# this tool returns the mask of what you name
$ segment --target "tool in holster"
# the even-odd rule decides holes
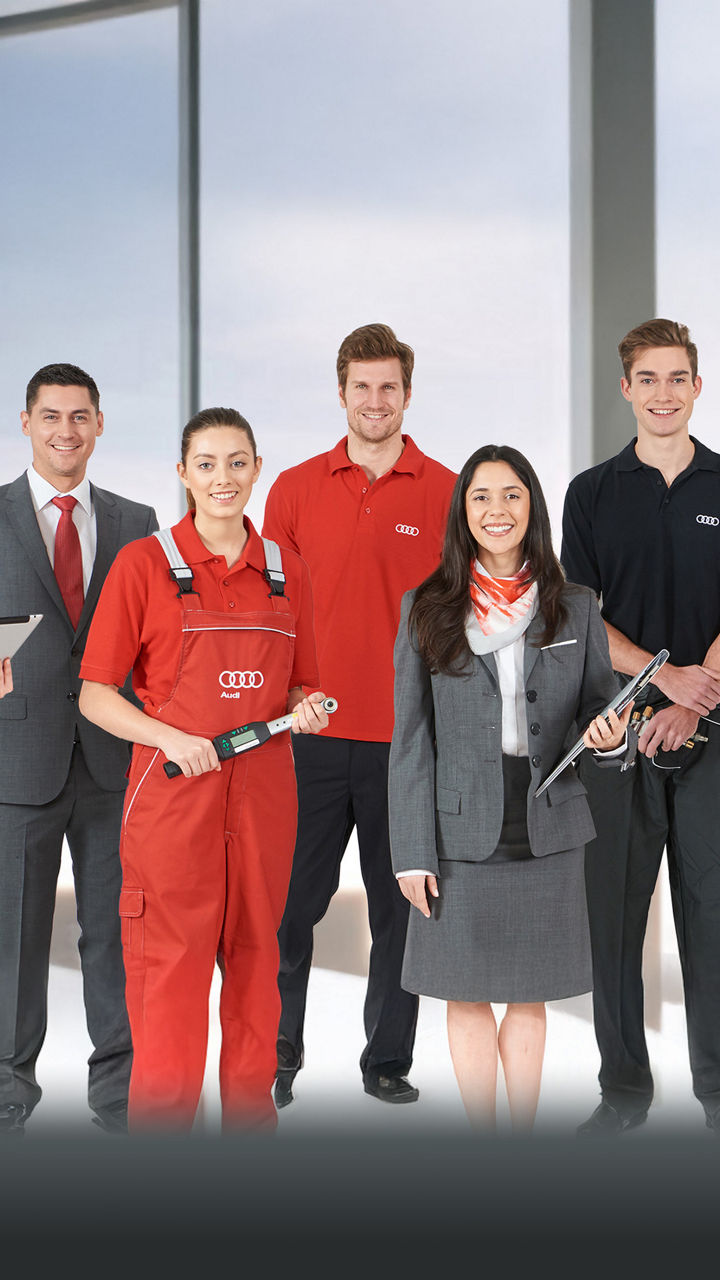
[[[651,705],[647,705],[641,714],[636,709],[631,717],[630,724],[636,731],[639,737],[643,733],[654,713],[655,709]],[[692,749],[696,742],[708,742],[708,737],[696,732],[683,742],[678,750],[685,748]]]

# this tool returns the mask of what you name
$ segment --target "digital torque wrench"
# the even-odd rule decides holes
[[[214,737],[212,741],[219,759],[226,760],[262,744],[275,735],[290,729],[297,713],[291,713],[268,722],[251,722]],[[162,766],[169,779],[182,775],[182,770],[175,762],[168,761]],[[320,704],[329,715],[337,710],[338,704],[336,698],[328,697]]]

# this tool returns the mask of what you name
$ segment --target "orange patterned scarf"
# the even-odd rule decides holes
[[[528,581],[529,563],[525,562],[518,573],[508,578],[496,578],[489,574],[475,558],[471,563],[470,588],[472,611],[470,621],[475,635],[479,630],[483,637],[501,636],[503,632],[508,632],[507,643],[523,633],[536,611],[537,603],[537,584]],[[500,647],[495,643],[490,647]],[[507,641],[501,640],[501,645]]]

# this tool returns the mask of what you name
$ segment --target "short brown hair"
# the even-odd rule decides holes
[[[698,372],[698,363],[697,348],[691,340],[689,330],[686,325],[663,318],[655,318],[639,325],[626,334],[618,346],[618,350],[623,367],[625,378],[630,381],[632,368],[640,351],[660,347],[681,347],[685,349],[690,363],[692,379],[696,380]]]
[[[414,351],[410,346],[398,340],[393,330],[385,324],[375,323],[360,327],[351,332],[342,342],[338,352],[336,367],[339,387],[345,392],[348,372],[348,366],[351,361],[371,361],[398,358],[401,364],[403,388],[406,393],[410,390],[414,363]]]
[[[36,372],[27,384],[26,395],[26,411],[30,413],[37,400],[41,386],[75,386],[87,389],[94,411],[99,413],[99,391],[94,379],[82,369],[74,364],[66,363],[55,363],[44,366]]]

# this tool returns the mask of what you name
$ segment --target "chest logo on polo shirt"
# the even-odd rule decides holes
[[[407,535],[415,537],[419,535],[419,529],[415,527],[400,523],[395,526],[395,531],[401,534]]]
[[[713,526],[718,526],[720,523],[720,519],[716,517],[702,514],[698,514],[696,517],[696,523]]]
[[[220,696],[223,698],[238,699],[241,695],[239,690],[260,688],[264,682],[263,672],[257,671],[232,671],[226,670],[219,675],[219,683],[224,691]]]

